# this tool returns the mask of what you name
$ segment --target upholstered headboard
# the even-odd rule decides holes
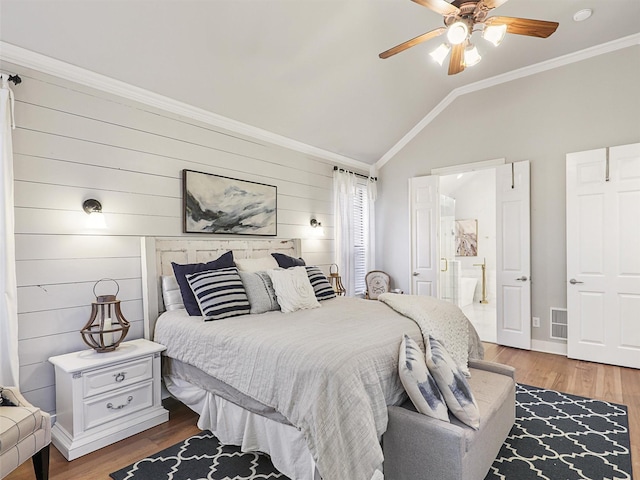
[[[301,239],[278,240],[274,239],[245,239],[221,240],[183,237],[166,238],[152,237],[141,237],[142,278],[144,323],[144,337],[152,340],[155,323],[160,313],[164,311],[162,296],[161,275],[173,275],[172,262],[183,264],[192,263],[204,263],[217,258],[229,250],[233,251],[234,258],[259,258],[277,252],[296,257],[301,255]]]

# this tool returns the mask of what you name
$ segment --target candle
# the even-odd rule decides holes
[[[111,346],[113,343],[113,333],[109,332],[110,333],[103,333],[103,338],[104,346]],[[112,321],[110,317],[106,317],[104,320],[103,325],[103,331],[110,330],[111,330],[112,326]]]

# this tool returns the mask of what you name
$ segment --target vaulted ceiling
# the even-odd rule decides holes
[[[509,35],[498,48],[474,37],[483,61],[452,77],[427,54],[441,43],[436,38],[382,61],[377,54],[404,41],[443,25],[441,16],[411,0],[68,0],[62,1],[0,0],[0,37],[2,41],[107,76],[317,148],[370,164],[380,159],[454,89],[595,46],[640,32],[640,0],[509,0],[491,14],[557,21],[560,28],[548,39]],[[574,12],[591,7],[594,15],[584,22],[573,21]]]

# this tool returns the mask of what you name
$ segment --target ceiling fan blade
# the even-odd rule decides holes
[[[463,56],[466,42],[453,46],[450,53],[450,60],[448,74],[453,75],[461,72],[465,69]]]
[[[444,0],[413,0],[414,2],[424,6],[444,16],[449,15],[455,15],[459,13],[459,8],[455,6]]]
[[[499,7],[503,4],[508,0],[482,0],[481,4],[482,3],[486,9],[493,9]]]
[[[559,25],[559,23],[555,22],[521,18],[496,16],[489,18],[485,21],[485,25],[498,25],[507,24],[507,33],[530,36],[542,38],[546,38],[555,32]]]
[[[430,31],[398,45],[379,54],[379,58],[385,59],[420,43],[424,42],[440,35],[446,31],[446,27],[440,27],[440,28]]]

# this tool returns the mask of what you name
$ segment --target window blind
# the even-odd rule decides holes
[[[355,193],[353,217],[354,219],[354,246],[353,251],[355,290],[356,295],[364,294],[366,290],[365,278],[367,265],[366,264],[367,251],[368,247],[367,241],[368,223],[369,218],[367,185],[363,183],[358,182]]]

